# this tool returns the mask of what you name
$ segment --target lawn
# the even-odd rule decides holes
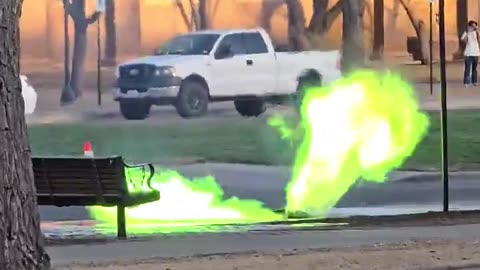
[[[94,124],[77,124],[33,125],[29,127],[31,143],[34,155],[83,155],[82,146],[84,141],[88,140],[92,142],[96,156],[115,155],[123,155],[127,160],[144,162],[161,163],[180,162],[196,160],[217,162],[261,164],[291,164],[294,152],[288,144],[280,139],[275,131],[266,125],[264,119],[246,119],[238,120],[232,123],[232,119],[218,119],[214,121],[201,120],[183,121],[173,124],[152,125],[140,122],[104,125]],[[454,169],[480,169],[480,112],[474,111],[456,111],[449,114],[449,137],[450,163]],[[440,136],[439,117],[437,113],[431,113],[431,131],[418,147],[415,153],[404,165],[404,169],[434,169],[440,167]]]

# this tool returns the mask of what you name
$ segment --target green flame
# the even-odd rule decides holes
[[[412,87],[398,76],[389,72],[381,74],[371,71],[359,71],[324,88],[319,87],[307,89],[301,108],[301,128],[303,132],[303,140],[297,151],[292,179],[287,188],[287,212],[305,212],[323,216],[333,207],[360,177],[368,181],[384,182],[387,172],[400,166],[413,152],[416,146],[426,133],[429,123],[426,114],[420,112]]]
[[[126,209],[126,214],[129,233],[146,233],[155,226],[162,226],[166,231],[171,232],[190,230],[195,226],[247,223],[263,221],[272,221],[280,219],[280,215],[265,207],[261,202],[253,200],[241,200],[235,197],[225,199],[223,191],[212,176],[190,179],[181,176],[178,172],[166,170],[153,176],[152,187],[160,191],[161,200]],[[93,218],[102,222],[113,229],[116,224],[116,207],[90,207],[90,212]],[[129,192],[143,192],[148,191],[148,187],[137,184],[137,186],[129,185]],[[128,171],[129,178],[138,180],[144,178],[141,171]]]
[[[289,127],[285,118],[278,116],[269,119],[269,124],[277,128],[283,138],[291,141],[300,140],[293,169],[292,179],[286,188],[287,213],[302,212],[321,217],[326,215],[359,178],[371,181],[382,182],[389,171],[400,166],[413,151],[428,129],[428,117],[420,112],[412,87],[398,76],[392,73],[378,73],[371,71],[359,71],[326,87],[315,87],[306,89],[300,111],[301,119],[298,128]],[[134,225],[150,224],[172,228],[177,227],[181,231],[192,225],[260,222],[277,220],[283,217],[266,207],[260,202],[252,200],[241,200],[237,198],[224,198],[223,191],[212,176],[190,180],[173,171],[165,171],[152,178],[153,187],[161,192],[161,200],[127,209],[127,224]],[[116,223],[116,212],[114,208],[93,207],[89,209],[94,218],[114,227]],[[129,233],[149,230],[141,226],[134,227],[129,226]]]

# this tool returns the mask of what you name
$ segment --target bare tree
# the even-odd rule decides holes
[[[379,59],[383,58],[384,44],[384,40],[385,40],[384,36],[385,32],[384,27],[384,0],[374,0],[373,14],[373,22],[374,20],[373,27],[374,29],[373,34],[374,38],[373,46],[372,59]]]
[[[410,0],[399,0],[401,4],[405,10],[414,28],[420,44],[422,55],[422,61],[421,59],[422,64],[426,64],[430,62],[429,47],[429,43],[428,28],[425,22],[416,12],[415,2]]]
[[[285,0],[274,0],[276,1],[270,0],[263,0],[262,3],[261,10],[261,14],[259,19],[260,21],[260,25],[268,32],[272,31],[271,30],[271,19],[278,8],[284,4],[285,4]]]
[[[208,0],[199,0],[198,7],[193,0],[189,0],[190,10],[191,16],[189,16],[185,7],[182,0],[176,0],[175,4],[176,4],[181,16],[189,31],[197,30],[201,30],[208,29],[210,25],[208,10]]]
[[[285,0],[288,12],[288,32],[289,42],[293,48],[293,49],[298,50],[305,50],[309,49],[310,45],[309,46],[309,41],[306,35],[305,22],[305,18],[303,8],[299,0]]]
[[[317,34],[322,35],[329,31],[335,20],[342,12],[342,0],[338,1],[329,9],[330,0],[313,0],[313,14],[310,20],[308,27],[309,32]]]
[[[50,266],[50,259],[44,248],[44,242],[40,227],[40,219],[37,204],[33,175],[30,149],[24,112],[24,104],[21,91],[21,84],[19,76],[19,20],[22,8],[22,0],[0,0],[0,7],[1,12],[0,23],[3,27],[0,37],[0,61],[2,65],[0,72],[0,215],[0,270],[48,270]]]
[[[197,29],[200,30],[208,29],[210,26],[208,14],[208,1],[206,0],[199,0],[198,11],[198,20]]]
[[[74,24],[74,43],[71,74],[70,86],[74,93],[75,99],[82,95],[81,89],[81,85],[84,75],[84,68],[87,46],[87,27],[98,20],[100,13],[95,12],[89,16],[86,16],[85,5],[85,0],[63,0],[65,9],[73,20]],[[75,102],[73,101],[66,101],[61,100],[62,104],[67,104]]]
[[[363,41],[363,28],[362,24],[365,7],[365,0],[345,0],[342,2],[343,22],[343,40],[342,44],[343,58],[343,67],[345,72],[349,72],[364,66],[365,55]]]
[[[53,5],[58,3],[56,3],[51,1],[47,1],[46,4],[46,31],[47,50],[47,54],[48,58],[53,59],[54,59],[56,55],[55,52],[55,44],[57,40],[55,38],[53,30],[54,22],[53,18],[54,14],[53,9]]]
[[[193,16],[191,20],[190,17],[189,17],[182,0],[176,0],[176,2],[175,3],[185,24],[187,27],[188,31],[192,31],[193,29],[194,24],[193,21]],[[192,11],[192,15],[193,15],[193,13]]]
[[[260,25],[269,32],[271,29],[271,18],[274,14],[276,10],[284,4],[286,4],[288,13],[288,22],[289,40],[293,49],[299,49],[299,50],[311,48],[312,46],[310,39],[313,36],[317,36],[322,37],[329,31],[335,20],[341,13],[341,4],[343,0],[338,0],[333,6],[329,8],[330,4],[330,0],[313,0],[313,13],[308,23],[308,27],[305,27],[305,17],[302,4],[299,0],[279,0],[275,1],[269,0],[264,0],[262,3],[262,9],[260,17]]]
[[[105,25],[105,31],[106,35],[105,40],[105,54],[103,59],[102,64],[106,66],[115,66],[116,64],[117,49],[116,38],[115,10],[115,0],[106,0],[106,5],[104,21]]]
[[[393,6],[391,9],[387,8],[384,10],[390,14],[388,17],[389,19],[387,23],[386,29],[388,29],[388,31],[392,31],[396,29],[397,18],[398,18],[400,6],[400,1],[398,0],[393,0]]]
[[[456,23],[458,42],[458,48],[454,55],[455,58],[463,58],[463,53],[465,49],[465,43],[461,41],[461,37],[465,30],[466,26],[468,22],[468,0],[456,0],[456,8],[457,14],[456,19]]]

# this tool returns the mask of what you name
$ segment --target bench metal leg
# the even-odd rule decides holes
[[[126,207],[122,205],[118,205],[117,208],[117,237],[120,239],[125,239],[127,238],[126,227],[125,208]]]

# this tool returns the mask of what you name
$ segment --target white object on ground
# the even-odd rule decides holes
[[[33,114],[35,110],[37,101],[37,94],[35,90],[28,82],[28,78],[24,75],[20,75],[22,88],[22,94],[24,101],[25,111],[25,115]]]

